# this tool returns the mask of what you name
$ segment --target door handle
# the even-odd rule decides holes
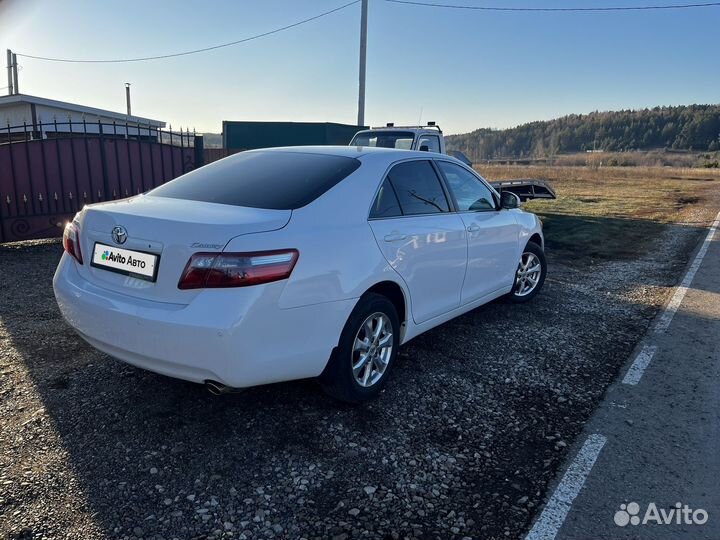
[[[393,242],[405,240],[407,237],[406,235],[398,233],[392,233],[394,234],[389,234],[384,237],[385,242]]]
[[[473,233],[471,232],[476,232],[480,230],[481,228],[478,224],[474,223],[473,224],[467,227],[467,231]]]

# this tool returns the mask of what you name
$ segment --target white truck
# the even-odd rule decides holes
[[[388,123],[385,127],[375,127],[357,132],[348,145],[353,146],[362,146],[403,149],[441,153],[451,155],[472,168],[472,163],[462,152],[455,150],[447,150],[445,141],[441,128],[434,122],[430,122],[423,126],[396,126],[392,123]],[[544,180],[532,179],[515,179],[489,182],[498,192],[509,191],[519,196],[522,201],[533,199],[555,199],[556,195],[551,185]]]
[[[425,126],[412,126],[396,127],[393,123],[389,123],[384,127],[377,127],[357,132],[351,141],[349,146],[366,146],[435,152],[440,153],[447,153],[444,139],[441,129],[434,122],[430,122]]]

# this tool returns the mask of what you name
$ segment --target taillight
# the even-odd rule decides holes
[[[69,222],[65,227],[63,235],[63,244],[64,250],[78,261],[78,263],[83,264],[83,260],[80,245],[80,228],[73,222]]]
[[[246,253],[197,253],[192,255],[183,272],[178,284],[178,289],[240,287],[261,284],[285,279],[289,277],[299,257],[299,252],[293,249]]]

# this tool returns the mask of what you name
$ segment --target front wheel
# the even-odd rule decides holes
[[[545,255],[541,247],[537,244],[533,242],[529,242],[524,249],[520,259],[516,273],[514,286],[512,291],[509,296],[510,300],[516,303],[523,303],[532,300],[540,291],[544,283],[547,270],[547,265]]]
[[[375,398],[385,385],[399,346],[399,319],[394,305],[385,296],[371,293],[362,297],[351,314],[342,332],[338,345],[319,380],[327,393],[340,400],[351,403],[358,403]]]

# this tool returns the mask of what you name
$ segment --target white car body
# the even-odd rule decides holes
[[[232,156],[191,173],[228,175],[233,169],[233,159],[256,152],[343,156],[360,161],[359,168],[307,205],[293,210],[272,210],[186,200],[146,194],[119,201],[88,205],[75,218],[83,264],[64,252],[53,281],[57,302],[66,320],[89,344],[117,359],[165,375],[196,382],[214,381],[235,388],[320,376],[358,299],[371,288],[392,289],[402,294],[400,343],[511,291],[522,250],[531,238],[542,246],[542,227],[537,216],[517,209],[439,213],[369,220],[369,211],[390,168],[407,161],[445,161],[470,170],[452,157],[424,152],[346,147],[300,147],[252,151]],[[179,279],[191,256],[197,252],[257,252],[290,248],[300,253],[289,278],[264,284],[234,288],[178,289]],[[120,274],[89,264],[95,243],[117,246],[112,230],[120,225],[128,234],[121,248],[159,255],[156,282]]]

